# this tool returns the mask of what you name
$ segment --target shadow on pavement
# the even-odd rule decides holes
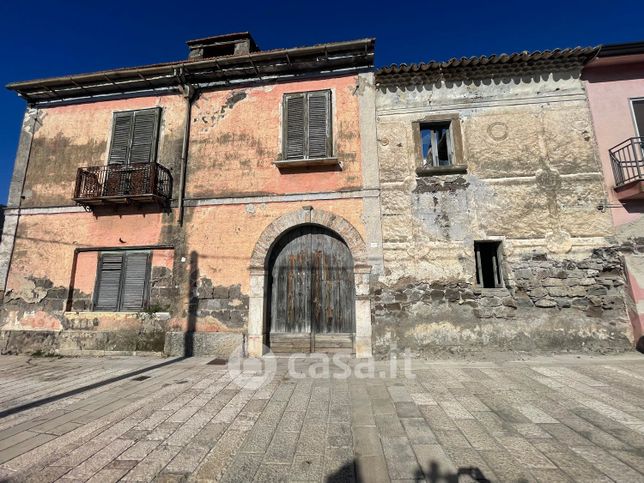
[[[458,483],[460,477],[468,477],[463,481],[473,481],[481,483],[490,483],[481,470],[477,467],[459,467],[456,472],[448,471],[441,471],[439,463],[435,461],[429,462],[427,474],[418,467],[414,476],[414,481],[427,481],[431,483]],[[325,483],[337,483],[346,482],[367,483],[368,480],[361,469],[359,462],[356,460],[343,466],[336,472],[326,476]],[[384,479],[388,479],[388,475],[383,475]]]
[[[21,412],[68,397],[76,395],[81,393],[135,376],[159,368],[182,361],[186,357],[178,357],[150,366],[104,380],[90,384],[55,395],[33,401],[25,404],[0,411],[0,418]]]

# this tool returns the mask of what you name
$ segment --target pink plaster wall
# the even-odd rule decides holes
[[[76,267],[76,272],[73,282],[73,287],[87,294],[92,294],[94,289],[96,277],[98,258],[98,252],[91,251],[89,252],[81,252],[77,254]]]
[[[162,249],[158,250],[152,250],[152,260],[151,262],[153,267],[164,267],[169,269],[173,269],[174,257],[174,249]]]
[[[632,202],[625,205],[617,199],[613,188],[615,184],[608,150],[629,138],[638,135],[631,107],[631,99],[644,97],[644,55],[596,59],[584,69],[583,77],[593,121],[596,140],[605,180],[613,223],[619,232],[621,226],[641,220],[644,209],[644,201]],[[640,308],[644,299],[644,287],[641,283],[641,274],[638,278],[634,272],[639,270],[638,265],[626,261],[626,267],[628,274],[628,286],[633,303],[629,310],[629,315],[633,328],[633,335],[636,342],[644,333],[644,314]]]
[[[644,55],[643,58],[631,63],[625,64],[611,60],[609,65],[605,59],[595,60],[585,68],[583,76],[593,121],[594,128],[610,204],[617,206],[610,208],[614,223],[617,227],[637,220],[641,215],[641,204],[639,209],[632,208],[630,213],[617,199],[613,190],[614,180],[608,150],[616,145],[629,138],[637,135],[630,104],[630,98],[644,98]]]
[[[187,178],[187,196],[196,198],[331,191],[361,188],[362,181],[359,104],[357,75],[303,81],[303,80],[259,87],[203,92],[193,105]],[[282,111],[284,94],[330,89],[332,97],[332,128],[333,154],[342,163],[342,169],[309,169],[281,172],[272,162],[282,159]]]

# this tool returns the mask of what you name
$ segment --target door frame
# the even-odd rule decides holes
[[[328,211],[314,209],[308,205],[301,209],[285,214],[275,220],[263,231],[254,248],[249,269],[250,275],[250,290],[247,352],[250,357],[261,357],[267,349],[265,345],[267,333],[267,297],[271,296],[267,292],[268,284],[268,266],[270,254],[275,244],[283,233],[301,225],[317,225],[330,230],[340,236],[350,250],[354,263],[355,303],[355,330],[353,351],[357,358],[372,357],[371,332],[371,303],[369,295],[369,282],[371,267],[367,262],[367,250],[363,239],[355,227],[344,218]]]

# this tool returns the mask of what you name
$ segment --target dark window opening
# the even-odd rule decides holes
[[[224,44],[215,45],[204,47],[203,52],[203,58],[210,58],[223,56],[234,55],[236,43],[222,43]]]
[[[476,259],[476,279],[478,287],[489,288],[497,288],[504,287],[502,268],[502,246],[501,242],[493,241],[481,241],[474,244]]]
[[[639,100],[633,100],[632,103],[633,112],[637,133],[639,137],[644,137],[644,99]]]
[[[131,252],[123,251],[121,252],[104,252],[99,256],[98,270],[94,295],[94,310],[101,311],[137,311],[145,308],[147,301],[147,292],[150,270],[150,252]]]
[[[450,128],[450,122],[444,122],[440,123],[424,123],[420,124],[420,130],[422,146],[423,165],[428,167],[449,166],[453,164],[453,152]]]

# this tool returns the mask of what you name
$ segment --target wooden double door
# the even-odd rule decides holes
[[[270,319],[269,344],[272,351],[276,353],[311,352],[333,352],[352,353],[355,328],[355,291],[353,261],[349,248],[338,235],[324,228],[312,225],[305,225],[285,233],[273,249],[269,264],[269,309]]]

